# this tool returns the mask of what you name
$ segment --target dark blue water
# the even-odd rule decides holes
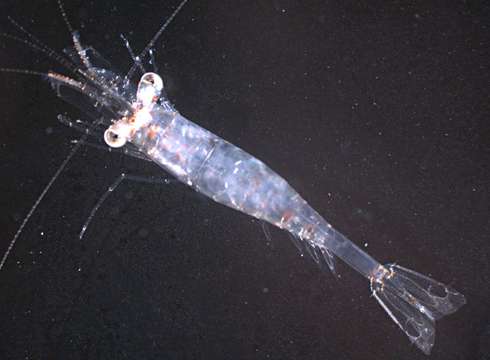
[[[476,2],[462,2],[442,8],[432,4],[379,3],[370,5],[353,2],[235,1],[209,1],[204,4],[191,0],[155,47],[157,64],[172,102],[184,115],[258,157],[286,178],[330,222],[381,262],[395,262],[452,285],[466,296],[469,303],[457,313],[438,322],[436,340],[431,359],[488,359],[489,291],[488,182],[489,177],[488,32],[489,7]],[[144,175],[162,174],[153,164],[85,147],[71,162],[30,221],[0,276],[0,359],[372,359],[425,359],[370,296],[368,283],[344,265],[339,264],[340,281],[317,268],[312,260],[301,257],[284,232],[271,228],[272,241],[267,241],[257,221],[214,203],[181,185],[123,184],[104,204],[82,241],[76,237],[95,202],[121,172]],[[3,253],[25,214],[80,135],[57,122],[56,115],[63,112],[75,119],[84,115],[56,97],[46,81],[27,76],[0,73],[0,172],[1,252]],[[178,1],[66,2],[67,14],[85,44],[92,45],[111,62],[111,70],[124,72],[132,63],[118,35],[124,33],[136,51],[141,50]],[[9,14],[58,52],[71,43],[55,1],[9,1],[1,6],[0,31],[21,35],[6,19]],[[62,71],[54,62],[13,41],[0,39],[0,66]]]

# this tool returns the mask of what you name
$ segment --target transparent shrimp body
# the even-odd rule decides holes
[[[411,341],[428,355],[434,343],[434,320],[455,311],[466,302],[464,296],[445,285],[418,273],[393,264],[382,265],[336,230],[324,219],[281,177],[261,161],[246,152],[187,119],[170,106],[166,99],[158,100],[163,84],[159,76],[153,73],[146,73],[142,78],[139,85],[133,114],[116,121],[106,132],[106,140],[109,146],[118,147],[129,141],[147,156],[178,179],[217,202],[272,224],[287,231],[304,245],[317,262],[324,261],[334,272],[334,257],[339,257],[357,271],[370,280],[373,295],[399,327],[405,332]]]
[[[73,78],[53,72],[47,74],[17,69],[0,69],[0,71],[45,76],[57,91],[59,96],[75,104],[82,104],[81,109],[91,108],[100,118],[94,122],[65,159],[44,189],[22,222],[0,261],[0,271],[26,224],[52,185],[93,129],[112,118],[112,123],[104,133],[104,139],[109,146],[119,148],[130,142],[140,151],[135,153],[129,148],[134,157],[150,159],[181,181],[203,194],[220,203],[270,223],[289,232],[302,249],[306,249],[319,264],[326,264],[334,272],[334,257],[340,258],[370,281],[372,294],[395,322],[416,346],[428,355],[434,343],[434,321],[455,311],[465,303],[464,296],[445,285],[423,275],[394,264],[382,265],[336,230],[311,207],[286,181],[262,162],[246,152],[185,118],[162,95],[163,81],[156,73],[145,73],[140,81],[135,95],[128,81],[137,68],[144,72],[142,62],[163,32],[188,0],[182,0],[139,55],[135,56],[126,43],[134,64],[125,76],[119,76],[106,69],[94,67],[87,56],[87,49],[82,46],[78,34],[71,26],[62,5],[62,1],[58,0],[59,8],[73,39],[73,56],[71,60],[60,56],[14,22],[17,28],[28,36],[28,40],[6,35],[10,38],[21,42],[57,61],[73,74]],[[122,176],[97,203],[82,230],[82,235],[96,210],[111,191],[122,181]],[[73,90],[77,95],[81,93],[86,101],[79,103],[79,98],[71,98]]]

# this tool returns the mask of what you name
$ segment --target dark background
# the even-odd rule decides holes
[[[452,285],[467,297],[468,304],[455,314],[437,322],[436,343],[430,359],[490,359],[488,180],[489,176],[489,60],[488,43],[489,5],[474,1],[446,2],[444,7],[431,2],[273,1],[190,1],[156,46],[159,72],[164,78],[170,98],[184,115],[257,156],[286,178],[330,222],[381,262],[393,261]],[[160,176],[161,170],[152,164],[92,148],[83,148],[66,168],[27,226],[0,275],[0,359],[425,359],[370,296],[368,282],[340,263],[341,280],[319,270],[311,259],[301,257],[284,232],[271,228],[271,241],[266,240],[259,223],[247,216],[218,205],[182,185],[161,186],[125,183],[105,202],[82,242],[76,236],[96,201],[121,172]],[[0,201],[0,253],[4,251],[26,214],[80,134],[56,122],[57,113],[65,113],[74,119],[83,115],[56,97],[48,83],[36,77],[0,73]],[[119,34],[124,33],[136,51],[141,50],[178,1],[66,1],[67,13],[85,44],[92,45],[111,61],[113,70],[124,72],[131,64]],[[54,1],[2,1],[0,31],[21,35],[6,19],[10,15],[59,52],[71,42]],[[40,70],[62,70],[54,61],[10,40],[0,39],[0,66]]]

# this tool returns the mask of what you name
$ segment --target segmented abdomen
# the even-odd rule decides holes
[[[147,126],[138,131],[131,141],[158,164],[179,179],[215,201],[290,231],[294,235],[303,239],[318,242],[323,240],[327,224],[286,181],[261,161],[239,148],[188,120],[176,112],[169,112],[159,109],[152,113],[153,121]],[[323,236],[317,230],[323,228]]]

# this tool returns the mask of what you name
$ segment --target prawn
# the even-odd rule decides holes
[[[143,63],[160,36],[188,0],[182,1],[140,54],[135,55],[126,42],[134,63],[125,76],[92,65],[87,50],[68,20],[60,0],[58,0],[61,13],[72,36],[73,54],[79,59],[78,64],[70,57],[60,56],[30,35],[23,42],[61,63],[73,75],[69,76],[54,72],[45,74],[14,69],[1,69],[5,72],[18,72],[45,76],[61,97],[65,98],[68,90],[83,94],[102,117],[85,127],[60,116],[60,121],[81,129],[86,133],[77,143],[40,195],[24,219],[0,262],[0,270],[4,267],[7,259],[26,224],[56,179],[76,152],[86,141],[88,136],[100,136],[111,149],[121,149],[130,156],[152,161],[179,181],[216,202],[270,224],[288,232],[299,247],[309,253],[318,264],[324,265],[335,274],[335,259],[339,258],[368,280],[371,293],[392,319],[416,346],[426,354],[430,353],[435,341],[435,321],[458,310],[466,301],[464,296],[449,286],[397,264],[381,264],[332,226],[284,179],[263,162],[247,152],[189,120],[174,107],[166,95],[163,80],[156,72],[146,72]],[[81,238],[105,199],[127,177],[123,174],[93,208],[80,233]],[[138,69],[143,73],[136,88],[132,87],[130,79]],[[98,130],[102,125],[105,129],[103,133]]]

